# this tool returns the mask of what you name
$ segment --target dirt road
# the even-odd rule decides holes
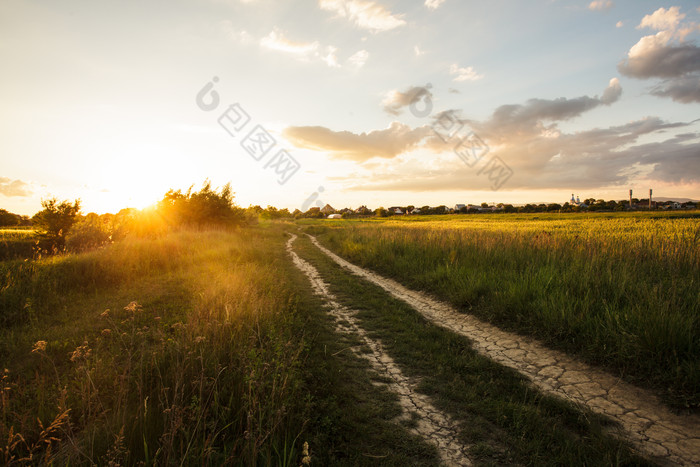
[[[593,412],[605,415],[619,423],[618,435],[630,442],[638,451],[662,464],[700,465],[700,417],[696,415],[684,416],[675,415],[663,405],[649,392],[621,381],[608,373],[581,362],[563,353],[549,349],[533,339],[507,332],[467,314],[460,313],[449,305],[420,292],[408,289],[397,282],[357,266],[343,259],[318,243],[314,237],[310,237],[314,244],[340,266],[380,287],[393,296],[409,304],[425,317],[434,323],[470,339],[478,352],[521,373],[543,392],[559,396],[588,408]]]
[[[315,294],[321,296],[329,309],[329,313],[335,318],[337,332],[357,336],[371,352],[359,352],[358,349],[353,349],[356,355],[367,360],[378,375],[389,379],[388,389],[396,394],[403,411],[403,417],[410,418],[411,413],[417,415],[417,425],[413,431],[437,447],[443,463],[447,465],[465,466],[472,465],[465,453],[465,447],[460,444],[457,438],[457,427],[450,417],[435,408],[428,397],[415,391],[416,384],[403,374],[396,364],[385,351],[380,341],[371,339],[358,324],[354,311],[339,304],[330,292],[328,286],[314,266],[300,258],[292,249],[292,244],[297,237],[293,234],[287,243],[287,249],[296,267],[306,275]]]

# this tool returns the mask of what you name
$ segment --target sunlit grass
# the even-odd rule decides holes
[[[649,215],[573,215],[463,216],[420,217],[393,219],[382,222],[317,222],[310,230],[324,234],[321,238],[346,258],[396,278],[410,286],[425,290],[451,302],[460,309],[521,333],[534,335],[551,345],[579,355],[594,363],[600,364],[636,383],[656,388],[673,406],[697,408],[700,400],[700,294],[698,290],[700,271],[700,218]]]
[[[67,464],[163,464],[286,463],[300,450],[298,411],[302,342],[294,292],[286,285],[283,235],[277,231],[248,230],[235,233],[225,231],[179,232],[152,239],[131,238],[101,250],[77,255],[61,255],[35,261],[3,263],[0,288],[2,326],[0,330],[0,365],[8,371],[4,374],[0,423],[0,463],[20,462]]]

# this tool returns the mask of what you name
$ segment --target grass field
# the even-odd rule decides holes
[[[592,363],[602,365],[636,384],[654,388],[674,408],[697,410],[700,402],[700,217],[686,213],[646,213],[622,214],[602,213],[590,215],[573,214],[417,216],[359,221],[305,221],[308,231],[319,235],[319,239],[349,260],[395,278],[406,285],[424,290],[501,327],[537,337],[549,345],[580,356]]]
[[[376,286],[363,282],[334,264],[305,238],[298,238],[298,252],[314,265],[329,282],[332,293],[346,306],[356,310],[363,328],[369,331],[372,337],[383,342],[388,352],[407,375],[419,382],[419,391],[431,397],[437,407],[460,422],[459,440],[469,447],[469,457],[478,465],[647,465],[646,461],[634,455],[625,444],[607,435],[609,423],[603,418],[565,403],[561,399],[544,396],[533,389],[522,376],[479,355],[472,349],[469,340],[428,322],[408,305],[390,297]],[[329,380],[318,382],[327,391],[332,383],[341,387],[346,401],[350,396],[357,410],[339,417],[335,398],[325,398],[320,407],[329,421],[315,438],[323,444],[336,443],[338,448],[319,465],[437,465],[419,454],[420,443],[410,448],[396,441],[396,427],[392,430],[386,420],[368,425],[365,412],[371,397],[368,388],[357,387],[359,383],[342,377],[344,361],[352,355],[348,350],[354,343],[323,341],[329,355],[337,355],[341,358],[325,358],[323,367]],[[359,445],[375,459],[347,456]],[[411,453],[411,457],[401,459],[400,452]],[[347,395],[354,388],[355,395]],[[376,443],[383,438],[385,443]]]
[[[158,465],[174,463],[216,465],[232,461],[250,464],[287,463],[300,451],[301,406],[299,392],[302,382],[303,335],[296,296],[281,265],[285,262],[282,233],[259,230],[240,232],[179,232],[155,239],[130,239],[98,251],[76,255],[61,255],[36,261],[1,262],[0,313],[0,365],[4,368],[0,420],[0,463],[6,465],[15,463],[98,464],[116,463]]]
[[[32,256],[34,252],[34,248],[37,239],[35,230],[23,228],[0,228],[0,261],[9,259],[22,258],[28,258]]]
[[[0,464],[141,465],[188,464],[301,465],[307,451],[314,465],[437,465],[436,447],[411,431],[417,420],[395,420],[401,411],[396,394],[381,386],[366,361],[351,351],[359,342],[337,332],[320,298],[312,294],[307,278],[294,267],[284,247],[293,223],[271,222],[235,230],[176,231],[146,238],[130,237],[100,249],[79,253],[0,261]],[[667,398],[679,407],[692,407],[697,396],[698,219],[538,216],[450,216],[345,222],[303,221],[301,225],[348,258],[451,301],[466,310],[607,366],[639,382],[646,374],[657,389],[668,382]],[[415,310],[338,268],[301,236],[294,248],[320,271],[339,301],[352,308],[371,338],[381,340],[396,363],[440,409],[460,422],[460,438],[478,465],[523,464],[554,465],[645,464],[625,443],[610,436],[611,421],[533,390],[521,376],[474,353],[468,340],[428,323]]]

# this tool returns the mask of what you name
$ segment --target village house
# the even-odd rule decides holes
[[[326,215],[332,214],[335,213],[335,210],[330,204],[326,204],[321,210],[322,213]]]

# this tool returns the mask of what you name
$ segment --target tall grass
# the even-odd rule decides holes
[[[9,259],[22,258],[31,258],[33,254],[36,243],[36,232],[30,229],[10,228],[0,228],[0,261]]]
[[[507,216],[469,216],[430,218],[417,222],[394,220],[381,223],[335,223],[311,229],[323,233],[321,238],[344,257],[450,301],[461,310],[472,313],[508,329],[536,336],[551,345],[579,355],[594,363],[601,364],[639,384],[656,388],[675,407],[697,409],[700,405],[700,296],[698,288],[700,275],[700,221],[696,218],[660,218],[564,215],[560,216],[521,216],[516,220]]]
[[[180,232],[156,239],[130,239],[99,251],[3,265],[0,315],[3,321],[0,336],[13,344],[0,347],[0,365],[7,369],[3,377],[0,418],[0,463],[109,464],[200,465],[289,463],[301,448],[296,440],[301,425],[299,413],[303,340],[295,296],[286,283],[283,235],[258,229],[238,232]],[[99,303],[120,303],[108,309],[94,307]]]

